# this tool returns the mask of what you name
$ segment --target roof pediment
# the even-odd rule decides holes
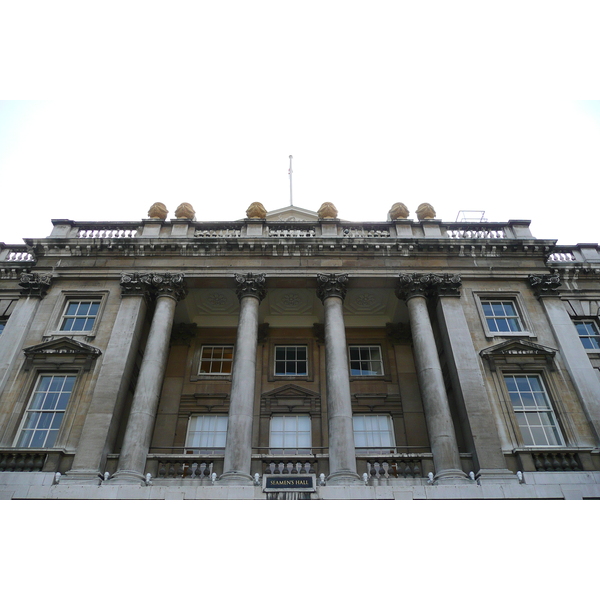
[[[266,221],[319,221],[318,215],[316,212],[294,206],[288,206],[283,208],[268,211],[266,217]]]

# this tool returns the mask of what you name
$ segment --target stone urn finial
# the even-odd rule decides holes
[[[409,211],[405,204],[399,202],[392,205],[387,217],[391,220],[405,219],[408,218]]]
[[[264,206],[259,202],[253,202],[248,208],[246,212],[247,218],[252,219],[265,219],[267,212]]]
[[[178,206],[175,212],[175,217],[178,219],[185,219],[194,220],[195,216],[195,212],[191,204],[184,202]]]
[[[320,207],[317,214],[319,219],[334,219],[338,217],[338,212],[336,208],[333,203],[329,202],[325,202]]]
[[[152,219],[165,220],[167,216],[168,212],[169,212],[164,204],[160,202],[155,202],[150,208],[148,212],[148,217]]]
[[[431,219],[435,219],[436,215],[435,210],[431,204],[427,203],[421,203],[417,209],[416,213],[419,221]]]

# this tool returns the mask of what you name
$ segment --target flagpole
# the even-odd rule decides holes
[[[293,206],[292,189],[292,160],[293,156],[289,154],[290,164],[289,170],[290,188],[290,206]]]

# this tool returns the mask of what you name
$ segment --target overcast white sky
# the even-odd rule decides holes
[[[250,202],[261,201],[269,211],[289,204],[288,155],[294,154],[294,204],[316,211],[324,200],[336,204],[341,219],[383,221],[392,203],[403,201],[413,213],[421,202],[431,202],[442,220],[454,220],[459,209],[484,210],[489,220],[531,219],[533,234],[567,243],[600,241],[600,101],[576,101],[593,93],[598,78],[596,28],[583,11],[563,13],[520,6],[517,20],[511,9],[483,10],[477,4],[429,5],[420,10],[403,3],[307,2],[186,3],[103,3],[101,10],[68,3],[39,4],[33,13],[0,3],[0,97],[36,100],[0,102],[0,240],[13,243],[50,234],[52,217],[80,220],[140,220],[154,201],[164,202],[172,215],[180,202],[191,202],[199,220],[242,219]]]

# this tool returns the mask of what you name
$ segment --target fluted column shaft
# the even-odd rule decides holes
[[[330,473],[327,479],[329,485],[355,485],[361,482],[356,470],[356,457],[355,452],[347,348],[343,315],[343,301],[346,291],[347,275],[331,275],[318,275],[318,294],[324,305],[324,316],[327,399],[329,443],[329,461]]]
[[[147,341],[118,464],[118,469],[111,481],[115,483],[139,482],[144,480],[145,463],[150,445],[169,349],[169,343],[177,300],[184,296],[183,275],[166,275],[152,276],[157,296],[156,305]]]
[[[240,312],[232,370],[232,381],[223,474],[220,479],[221,483],[227,485],[252,485],[251,470],[253,410],[255,392],[258,325],[258,311],[260,303],[265,294],[265,275],[249,275],[236,275],[237,291],[240,302]]]
[[[428,309],[426,295],[431,292],[431,286],[434,281],[429,275],[406,275],[401,277],[401,286],[397,294],[406,300],[408,309],[414,349],[414,357],[433,457],[436,479],[460,479],[465,480],[466,476],[461,467],[460,456],[437,348]]]

